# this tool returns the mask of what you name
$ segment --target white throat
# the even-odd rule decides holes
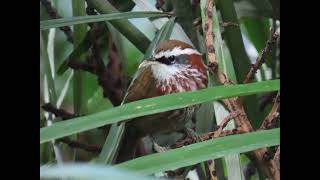
[[[172,85],[175,85],[178,92],[182,92],[188,90],[184,88],[186,87],[181,86],[182,81],[183,82],[188,82],[190,90],[193,91],[197,89],[197,85],[195,81],[202,82],[201,79],[202,74],[200,73],[195,69],[191,68],[191,66],[189,65],[170,65],[170,66],[160,63],[156,64],[151,65],[151,70],[156,81],[156,83],[157,87],[161,88],[165,88],[170,94],[173,89],[172,90]],[[190,77],[194,77],[191,80]],[[179,79],[179,82],[176,80]]]

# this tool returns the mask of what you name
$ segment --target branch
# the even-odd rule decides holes
[[[275,31],[267,42],[266,46],[265,47],[262,51],[260,56],[258,56],[258,57],[255,64],[253,64],[243,83],[248,83],[253,79],[255,74],[257,71],[266,60],[267,54],[270,53],[271,53],[272,49],[278,38],[280,36],[279,33],[276,32]]]
[[[269,129],[274,128],[277,124],[278,121],[280,117],[280,92],[278,92],[278,93],[275,99],[274,98],[274,103],[272,109],[263,122],[260,127],[260,130]]]
[[[113,43],[111,35],[110,34],[108,40],[109,60],[107,66],[105,65],[101,56],[101,45],[99,39],[103,35],[105,28],[105,23],[91,23],[90,26],[91,28],[89,32],[90,42],[92,46],[92,54],[87,58],[86,62],[82,62],[77,60],[69,60],[68,65],[71,68],[77,70],[81,70],[89,72],[97,76],[98,83],[102,88],[104,97],[109,98],[113,105],[116,106],[120,105],[121,102],[124,95],[124,91],[123,82],[121,74],[122,69],[121,64],[121,60]],[[87,11],[90,13],[95,13],[92,9],[88,8]]]
[[[231,120],[239,116],[241,112],[239,111],[236,111],[232,112],[226,117],[225,118],[221,123],[222,124],[217,127],[219,127],[217,131],[217,133],[215,133],[214,137],[219,137],[220,135],[223,131],[223,130]]]
[[[40,1],[44,7],[51,18],[54,19],[62,18],[57,12],[55,8],[52,6],[50,1],[48,0],[40,0]],[[69,26],[66,26],[58,28],[65,33],[64,34],[66,35],[68,41],[72,43],[73,43],[73,33],[70,27]]]
[[[232,22],[228,22],[230,21],[226,22],[222,22],[218,23],[223,27],[226,28],[227,27],[234,26],[239,27],[239,24]]]
[[[82,143],[79,141],[71,140],[67,138],[60,138],[62,139],[57,139],[56,142],[60,142],[66,144],[70,147],[72,148],[76,148],[84,150],[88,152],[96,153],[100,153],[102,148],[98,146],[94,145],[90,145]]]
[[[91,64],[90,64],[87,62],[83,62],[79,60],[72,59],[68,61],[68,66],[73,69],[76,70],[81,70],[86,71],[91,73],[96,74],[95,69],[95,67]],[[88,59],[90,58],[92,57],[88,57]]]
[[[214,44],[214,36],[215,38],[212,28],[212,16],[213,6],[215,6],[213,0],[208,0],[206,6],[205,14],[206,16],[205,29],[204,27],[205,34],[205,38],[206,44],[209,63],[208,65],[208,69],[217,79],[222,85],[232,84],[232,80],[231,82],[224,73],[219,70],[218,66],[218,62],[216,58]],[[242,104],[238,97],[233,98],[227,99],[223,101],[227,106],[230,112],[236,111],[240,111],[241,115],[235,119],[235,121],[237,125],[242,127],[246,132],[251,132],[253,129],[247,117]]]
[[[205,14],[206,16],[205,29],[204,27],[205,34],[205,38],[209,63],[208,66],[209,71],[214,74],[214,75],[221,84],[225,85],[231,83],[231,81],[227,79],[225,74],[219,71],[218,64],[215,54],[214,43],[214,35],[212,29],[212,12],[214,4],[214,0],[208,0],[206,6]],[[252,161],[254,161],[258,168],[262,170],[265,175],[270,179],[276,180],[280,179],[280,173],[277,168],[274,160],[265,161],[264,156],[268,151],[268,148],[261,148],[251,152],[247,153]],[[237,129],[241,132],[250,132],[254,130],[245,112],[244,108],[241,98],[235,97],[233,98],[227,99],[223,101],[227,106],[230,112],[237,111],[241,112],[239,116],[235,118],[235,122],[238,127]],[[220,137],[223,133],[219,135]],[[227,131],[222,131],[225,132]]]
[[[42,108],[46,111],[54,114],[55,116],[60,117],[64,120],[70,119],[76,117],[75,115],[66,111],[62,109],[59,109],[55,107],[50,103],[47,103],[43,105]]]
[[[277,149],[276,154],[275,152],[274,158],[273,158],[276,163],[278,169],[280,170],[280,145]]]
[[[237,134],[245,133],[245,131],[241,130],[243,129],[239,127],[231,130],[226,130],[221,132],[218,130],[211,132],[206,133],[199,135],[201,140],[203,141],[208,140],[214,138],[227,136]],[[186,137],[188,138],[178,140],[175,144],[170,147],[172,149],[179,148],[188,145],[196,143],[192,137]]]

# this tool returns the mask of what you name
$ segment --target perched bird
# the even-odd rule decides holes
[[[184,42],[176,40],[168,40],[160,43],[156,48],[151,58],[143,61],[139,66],[125,97],[124,102],[125,103],[158,96],[187,91],[193,91],[206,88],[208,84],[207,69],[203,61],[200,53],[190,45]],[[132,154],[138,139],[149,134],[158,133],[168,133],[182,130],[187,122],[190,121],[195,111],[198,106],[192,106],[186,108],[169,111],[151,115],[144,116],[132,119],[126,125],[126,132],[124,136],[123,144],[120,149],[118,159],[121,162],[132,158]]]

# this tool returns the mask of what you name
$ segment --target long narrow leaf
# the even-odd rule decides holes
[[[144,59],[151,57],[152,53],[158,44],[160,42],[169,39],[171,35],[172,29],[173,31],[175,17],[173,17],[169,19],[160,30],[156,36],[152,41],[145,54]]]
[[[50,166],[44,166],[40,167],[40,178],[43,179],[66,179],[73,180],[71,179],[80,180],[78,179],[87,180],[104,180],[108,179],[123,180],[128,180],[126,179],[135,180],[156,180],[156,178],[152,177],[147,177],[140,175],[139,174],[117,169],[107,166],[99,165],[84,163],[71,163],[69,164],[65,164],[57,166],[56,165]]]
[[[145,53],[150,43],[150,40],[136,27],[126,19],[119,19],[115,20],[109,21],[112,26],[116,29],[130,41],[134,45],[142,52]],[[117,12],[119,12],[109,1],[105,0],[87,0],[87,3],[94,8],[101,14],[119,13]]]
[[[280,142],[280,129],[279,128],[275,129],[256,132],[237,135],[228,136],[207,141],[183,147],[178,149],[166,151],[167,152],[158,153],[142,157],[114,166],[122,169],[126,169],[134,171],[144,175],[148,175],[150,174],[192,165],[206,160],[219,158],[228,155],[237,153],[241,153],[257,149],[262,147],[266,147],[278,145]]]
[[[186,107],[193,105],[215,100],[237,96],[244,96],[252,94],[273,91],[279,90],[280,86],[280,80],[271,80],[262,82],[246,84],[242,85],[222,86],[200,90],[199,91],[178,93],[174,94],[151,98],[129,103],[112,109],[87,116],[80,117],[70,120],[56,123],[49,127],[41,128],[40,131],[40,143],[46,142],[54,139],[59,138],[95,128],[133,118],[167,111]]]
[[[51,28],[55,28],[80,24],[96,22],[107,21],[119,19],[141,18],[152,17],[158,17],[169,16],[169,14],[160,12],[145,12],[141,11],[143,12],[131,12],[115,13],[109,14],[95,15],[79,16],[67,18],[54,19],[42,21],[40,21],[40,30],[43,30]]]

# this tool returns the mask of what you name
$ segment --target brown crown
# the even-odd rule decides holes
[[[189,48],[193,48],[192,46],[184,42],[177,40],[165,40],[167,41],[163,41],[159,43],[155,51],[155,55],[156,54],[162,51],[171,50],[176,47],[181,47],[181,49]]]

